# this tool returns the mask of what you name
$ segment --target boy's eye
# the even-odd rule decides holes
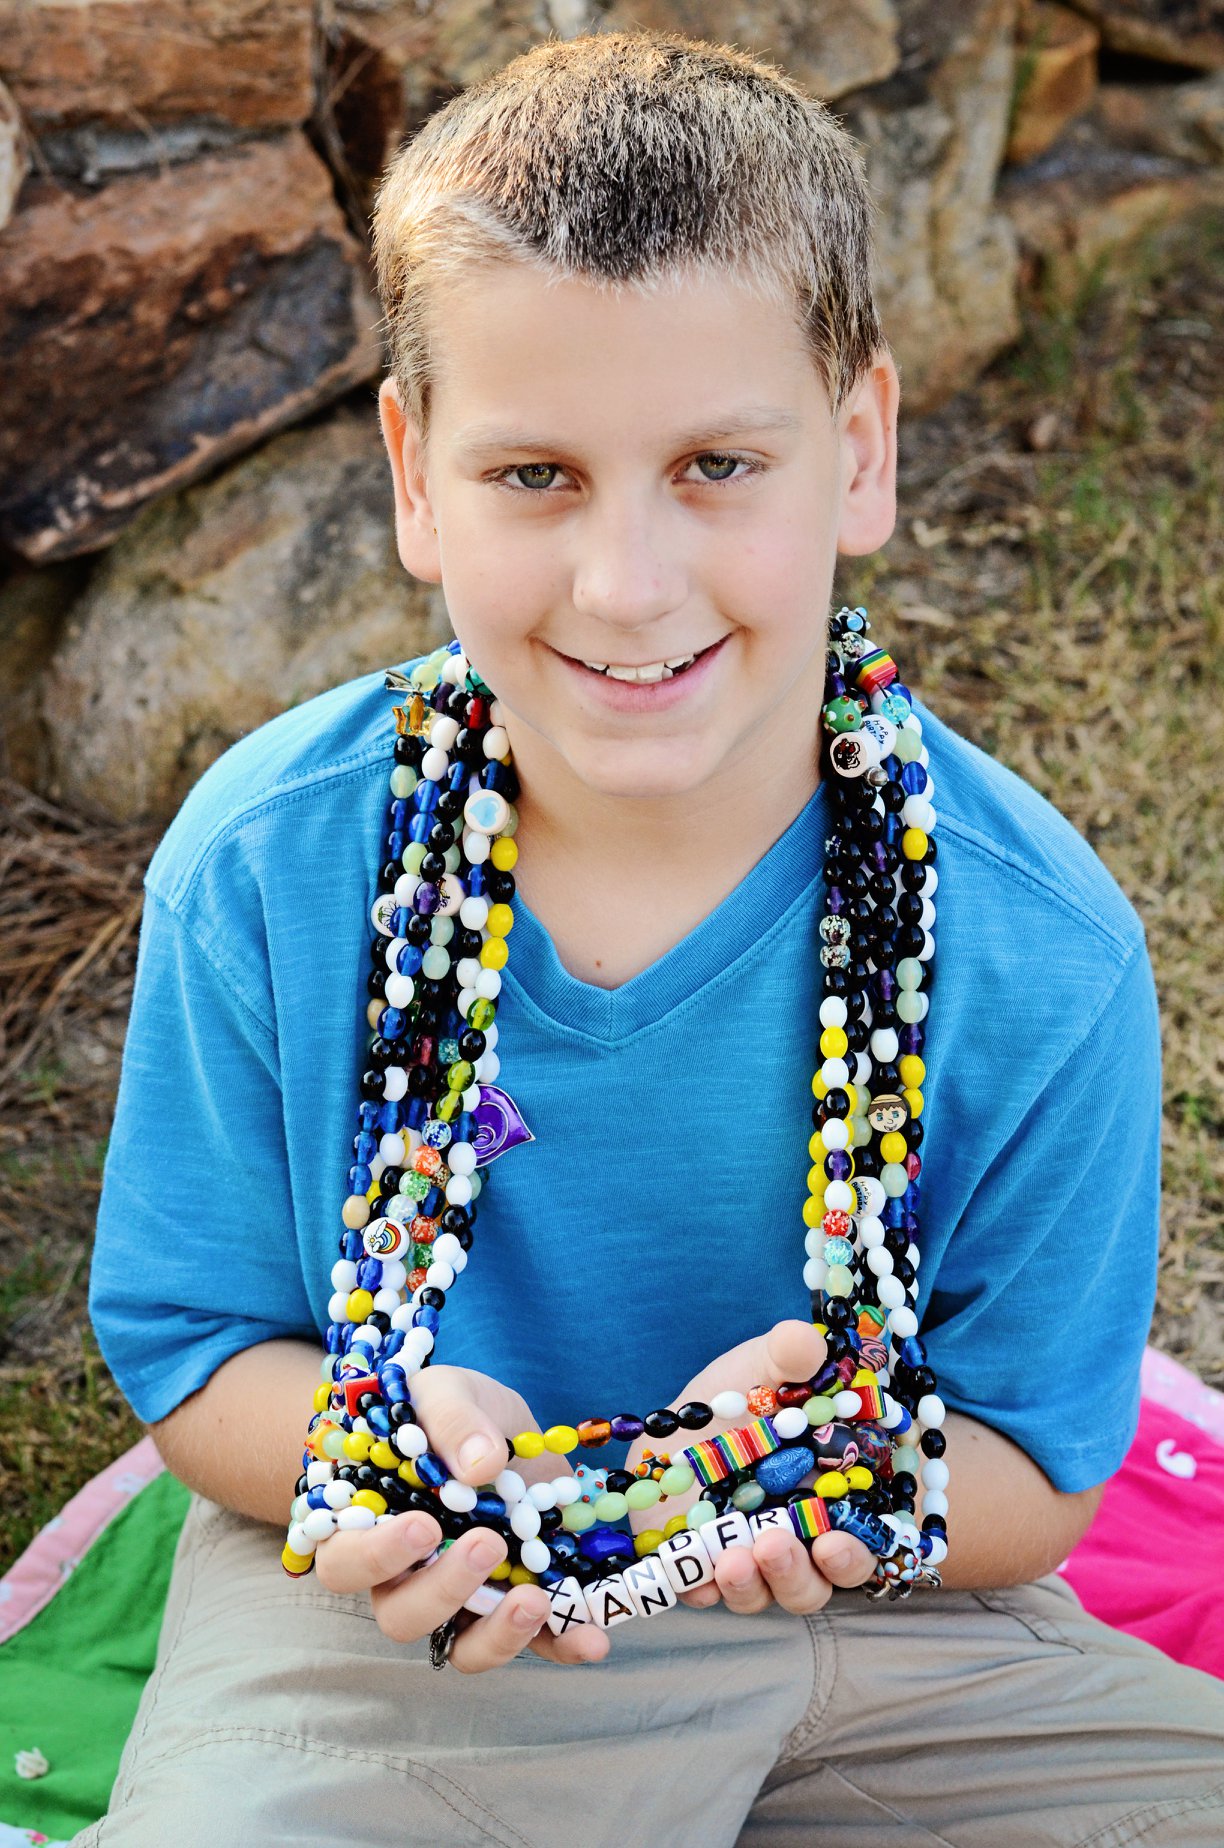
[[[559,464],[529,463],[509,466],[497,471],[489,478],[492,484],[516,492],[546,493],[552,484],[552,478],[562,472]],[[703,475],[695,485],[720,485],[744,480],[762,469],[764,465],[752,458],[720,452],[707,452],[693,459],[689,467],[713,463],[715,472]],[[737,476],[732,471],[741,466],[746,473]]]

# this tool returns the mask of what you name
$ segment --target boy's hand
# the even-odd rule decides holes
[[[717,1558],[714,1581],[680,1596],[682,1601],[700,1608],[724,1600],[731,1610],[747,1614],[763,1610],[773,1601],[796,1614],[815,1612],[827,1602],[834,1587],[854,1587],[868,1580],[875,1569],[875,1557],[858,1539],[835,1532],[820,1535],[806,1547],[796,1535],[779,1529],[760,1534],[752,1547],[730,1546]],[[827,1345],[811,1324],[794,1319],[780,1322],[763,1336],[748,1340],[711,1363],[671,1402],[673,1410],[691,1399],[707,1403],[720,1391],[736,1390],[746,1394],[756,1385],[776,1386],[808,1379],[824,1364]],[[635,1532],[651,1528],[692,1506],[701,1493],[699,1484],[685,1494],[631,1516]],[[736,1421],[716,1420],[700,1432],[678,1433],[669,1441],[673,1456],[688,1443],[700,1442],[751,1420],[750,1412]],[[646,1447],[655,1448],[664,1441],[642,1438],[633,1444],[624,1466],[632,1472]]]
[[[508,1553],[504,1537],[488,1528],[469,1530],[434,1562],[420,1566],[443,1538],[439,1521],[415,1510],[365,1530],[336,1532],[317,1549],[315,1569],[323,1586],[336,1593],[369,1592],[376,1620],[386,1636],[403,1643],[418,1641],[458,1612],[459,1622],[448,1660],[462,1672],[473,1673],[502,1665],[527,1647],[554,1663],[601,1661],[611,1646],[607,1633],[590,1624],[562,1638],[542,1628],[551,1606],[546,1591],[536,1584],[511,1587],[495,1611],[481,1618],[463,1610],[464,1603]],[[507,1437],[540,1428],[521,1396],[490,1377],[466,1368],[440,1365],[417,1371],[412,1380],[413,1406],[434,1450],[458,1479],[474,1487],[493,1481],[511,1461]],[[515,1459],[513,1466],[528,1484],[572,1472],[564,1456],[548,1454],[533,1460]]]

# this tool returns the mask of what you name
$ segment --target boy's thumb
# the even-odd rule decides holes
[[[816,1374],[824,1364],[827,1353],[826,1343],[813,1324],[795,1319],[787,1319],[776,1324],[764,1336],[761,1345],[761,1357],[763,1369],[759,1383],[776,1387],[785,1383],[807,1380]]]

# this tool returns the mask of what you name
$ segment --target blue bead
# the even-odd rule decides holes
[[[781,1495],[796,1487],[805,1475],[815,1467],[815,1454],[808,1446],[801,1445],[774,1452],[761,1459],[754,1467],[753,1474],[756,1481],[768,1494]]]
[[[901,1359],[908,1367],[917,1368],[925,1363],[926,1355],[925,1344],[915,1335],[903,1340],[898,1351]]]
[[[577,1557],[579,1552],[577,1536],[562,1529],[550,1537],[548,1544],[554,1557],[569,1559]]]
[[[407,942],[398,953],[396,960],[397,971],[402,974],[412,976],[418,973],[422,965],[423,951],[419,946]],[[404,925],[413,914],[408,908],[403,908]],[[401,914],[398,909],[394,915],[397,921]]]
[[[445,1197],[442,1189],[433,1186],[421,1201],[420,1211],[424,1217],[436,1217],[442,1209]]]
[[[370,1163],[378,1149],[378,1137],[369,1130],[363,1130],[354,1138],[353,1149],[358,1163]]]
[[[383,1133],[394,1133],[402,1128],[403,1106],[400,1101],[386,1099],[378,1113],[378,1126]]]
[[[409,921],[414,914],[409,906],[398,906],[393,909],[391,920],[392,933],[397,937],[405,936]],[[397,956],[397,967],[402,972],[412,973],[411,970],[405,971],[401,968]]]
[[[367,1257],[358,1264],[357,1287],[375,1292],[381,1287],[382,1265],[381,1260],[371,1257]]]
[[[414,1460],[416,1471],[422,1481],[428,1486],[439,1488],[450,1479],[450,1473],[440,1458],[427,1449]]]
[[[900,815],[890,810],[884,817],[882,837],[886,845],[895,845],[905,830]]]
[[[412,818],[412,805],[407,798],[399,798],[392,802],[389,809],[389,825],[397,830],[409,825]]]
[[[369,1165],[358,1163],[349,1168],[347,1177],[349,1193],[367,1194],[371,1186],[373,1178]]]
[[[412,819],[409,829],[410,839],[415,843],[422,844],[426,842],[434,824],[429,815],[417,815]]]
[[[437,1309],[427,1306],[419,1306],[413,1314],[413,1326],[423,1326],[435,1334],[439,1325],[439,1313]]]
[[[315,1488],[307,1491],[307,1502],[309,1507],[313,1509],[324,1508],[328,1506],[322,1488]]]
[[[409,1101],[406,1115],[408,1127],[420,1130],[428,1119],[428,1106],[424,1098],[418,1097],[412,1097]]]
[[[501,1496],[491,1492],[478,1493],[473,1513],[478,1522],[486,1522],[492,1519],[505,1517],[507,1513],[506,1503]]]
[[[471,869],[468,879],[468,887],[469,895],[476,896],[483,895],[485,882],[484,877],[484,866],[482,862]]]
[[[554,1567],[548,1567],[537,1575],[538,1582],[547,1589],[562,1584],[567,1574]]]
[[[374,1406],[365,1415],[370,1428],[381,1436],[389,1436],[391,1429],[391,1425],[386,1409],[380,1406]]]
[[[404,1331],[394,1328],[385,1339],[382,1354],[389,1359],[400,1352],[406,1339]],[[406,1393],[402,1395],[388,1393],[388,1397],[394,1399],[400,1396],[407,1396]]]
[[[455,1140],[462,1142],[470,1142],[473,1128],[473,1117],[471,1112],[460,1112],[454,1124]]]
[[[358,1117],[360,1128],[365,1131],[372,1131],[377,1127],[381,1114],[381,1105],[373,1100],[362,1100],[359,1106]]]
[[[903,788],[910,794],[921,794],[928,782],[928,774],[925,768],[914,759],[902,765],[900,780]]]
[[[350,1322],[340,1329],[340,1351],[345,1354],[352,1348],[356,1331],[355,1325]]]
[[[383,1009],[378,1019],[378,1032],[384,1039],[396,1039],[402,1037],[406,1030],[408,1022],[406,1010],[388,1007]]]
[[[611,1527],[594,1527],[581,1535],[579,1541],[580,1552],[588,1559],[600,1562],[615,1558],[626,1558],[631,1560],[636,1557],[634,1548],[633,1537]],[[417,1466],[419,1472],[419,1460]]]
[[[417,786],[415,793],[417,811],[421,814],[428,814],[435,808],[440,794],[439,785],[434,781],[425,778]]]
[[[400,861],[408,843],[406,830],[393,830],[386,835],[386,857],[392,861]]]
[[[458,793],[465,791],[469,775],[469,766],[464,763],[458,763],[451,768],[447,780],[450,791]]]
[[[860,1541],[876,1554],[889,1551],[895,1537],[891,1529],[872,1511],[858,1507],[843,1498],[825,1504],[832,1528],[848,1533]]]
[[[890,1436],[893,1442],[912,1427],[913,1421],[911,1416],[904,1406],[898,1404],[899,1420],[890,1430]]]
[[[883,1216],[883,1222],[887,1228],[896,1228],[902,1225],[905,1210],[901,1198],[891,1197],[886,1200]]]
[[[334,1324],[328,1327],[325,1338],[325,1344],[329,1353],[335,1354],[341,1351],[341,1330]]]
[[[341,1242],[341,1254],[347,1261],[359,1261],[364,1251],[364,1245],[361,1232],[349,1229],[343,1234]]]

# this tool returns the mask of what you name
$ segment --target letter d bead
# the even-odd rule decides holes
[[[713,1563],[696,1529],[683,1529],[661,1543],[654,1556],[659,1560],[669,1581],[678,1595],[690,1591],[711,1581],[714,1576]]]

